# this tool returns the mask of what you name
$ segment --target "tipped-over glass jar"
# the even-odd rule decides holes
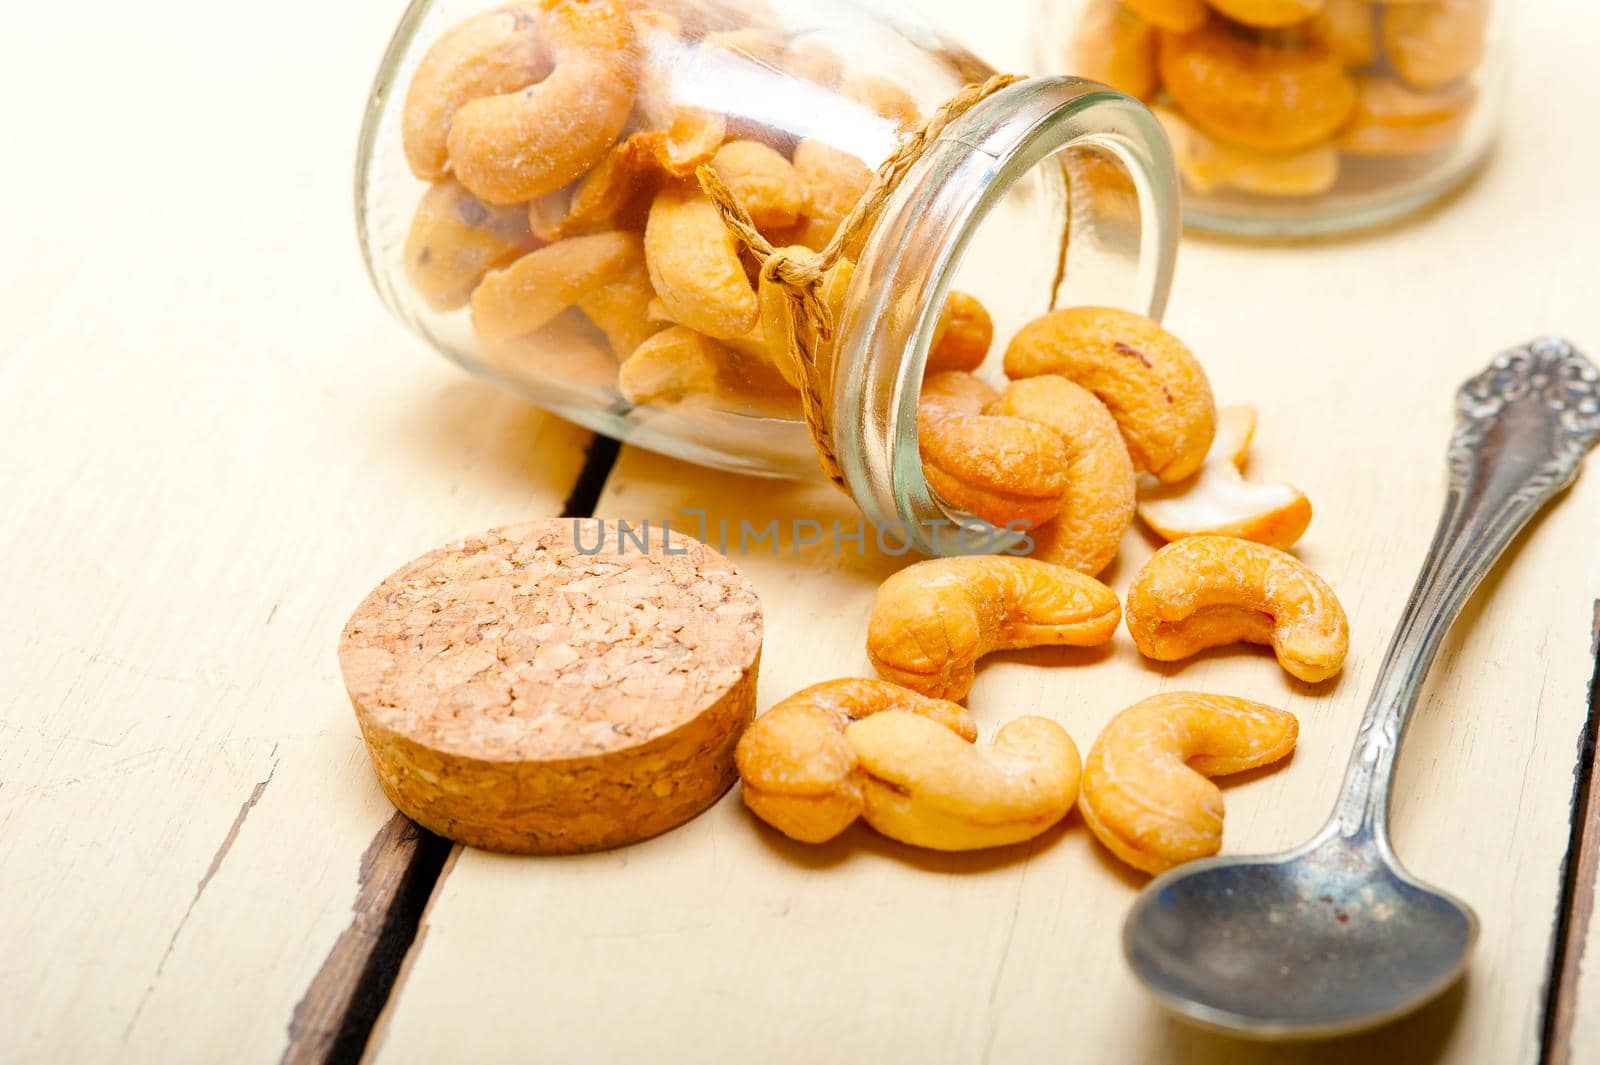
[[[1469,175],[1488,149],[1497,125],[1506,74],[1500,22],[1506,5],[1487,0],[1043,0],[1037,59],[1044,69],[1070,72],[1104,82],[1152,104],[1171,138],[1185,189],[1184,222],[1199,229],[1247,236],[1284,237],[1326,233],[1385,222],[1440,197]]]
[[[470,0],[417,0],[405,15],[383,61],[363,126],[356,187],[359,234],[374,283],[394,313],[449,357],[549,410],[609,435],[704,464],[763,475],[817,476],[817,456],[802,415],[794,367],[748,250],[732,236],[696,178],[696,167],[709,166],[772,245],[823,248],[872,180],[873,173],[942,102],[994,72],[919,17],[880,1],[548,0],[488,8]],[[962,365],[998,377],[998,348],[1020,324],[1057,306],[1104,303],[1159,317],[1166,301],[1177,240],[1176,176],[1160,125],[1138,101],[1075,78],[1036,78],[1009,84],[961,114],[928,144],[820,287],[835,324],[823,395],[843,483],[871,522],[895,522],[925,552],[938,549],[926,528],[966,517],[931,494],[918,457],[916,403],[930,349],[960,348]]]

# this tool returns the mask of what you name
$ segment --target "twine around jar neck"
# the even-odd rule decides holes
[[[839,262],[850,247],[875,224],[885,204],[913,166],[951,123],[986,98],[1022,79],[1019,75],[1001,74],[980,83],[969,84],[940,106],[878,167],[868,187],[825,246],[817,252],[799,246],[776,248],[757,230],[748,214],[709,165],[696,168],[697,180],[731,234],[758,260],[762,283],[780,285],[783,296],[783,334],[787,339],[787,356],[797,371],[802,411],[825,475],[840,489],[849,492],[835,450],[831,425],[829,382],[824,381],[817,362],[817,347],[832,340],[835,331],[831,313],[819,290],[827,271]]]

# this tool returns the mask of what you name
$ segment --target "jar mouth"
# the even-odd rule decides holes
[[[1093,82],[1065,76],[1028,79],[1000,91],[954,122],[914,165],[888,202],[865,243],[839,325],[831,400],[836,451],[847,487],[870,522],[893,527],[909,545],[930,556],[1009,549],[1021,538],[1013,531],[997,530],[940,502],[923,477],[917,434],[917,408],[924,371],[944,301],[964,257],[987,218],[1022,179],[1070,149],[1098,155],[1116,166],[1137,199],[1136,228],[1099,225],[1092,206],[1068,198],[1066,231],[1040,237],[1060,243],[1060,264],[1045,310],[1088,302],[1109,303],[1160,319],[1168,298],[1179,230],[1178,186],[1171,150],[1156,118],[1137,100]],[[977,543],[969,532],[976,523],[984,526]],[[1064,275],[1082,271],[1081,284]]]

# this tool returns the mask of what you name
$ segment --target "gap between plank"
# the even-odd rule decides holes
[[[382,1013],[391,998],[421,930],[425,910],[444,873],[454,844],[426,831],[397,811],[374,837],[362,857],[351,924],[343,931],[292,1013],[281,1065],[343,1065],[360,1062]],[[596,436],[559,517],[590,517],[620,452],[618,441]]]
[[[1589,713],[1579,741],[1574,783],[1569,842],[1562,865],[1560,898],[1550,955],[1540,1039],[1539,1065],[1574,1065],[1571,1035],[1578,1005],[1579,973],[1596,899],[1597,880],[1600,876],[1600,791],[1596,779],[1600,747],[1600,640],[1600,600],[1595,601],[1591,646],[1597,664],[1589,685]]]

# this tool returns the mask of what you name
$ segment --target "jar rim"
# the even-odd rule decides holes
[[[931,555],[972,552],[973,540],[961,534],[975,519],[945,506],[933,493],[923,475],[917,435],[917,407],[928,354],[947,293],[971,239],[1009,190],[1036,167],[1070,149],[1090,149],[1110,159],[1130,177],[1138,202],[1138,249],[1123,306],[1160,320],[1170,291],[1180,225],[1178,182],[1171,149],[1157,120],[1141,102],[1097,83],[1070,77],[1035,77],[1001,90],[952,124],[910,170],[867,237],[838,328],[831,409],[836,452],[847,488],[868,520],[881,528],[892,525],[910,546]],[[1021,537],[988,526],[982,551],[1008,550]],[[1060,278],[1051,296],[1054,307],[1062,289]]]

